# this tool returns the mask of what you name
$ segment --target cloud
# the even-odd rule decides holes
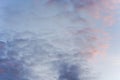
[[[1,36],[0,49],[1,55],[2,55],[6,56],[4,58],[21,62],[22,69],[21,72],[24,75],[19,75],[26,79],[31,80],[38,80],[42,79],[47,80],[55,80],[59,79],[60,80],[64,79],[73,80],[83,80],[89,77],[90,79],[91,75],[90,76],[88,67],[87,63],[87,60],[90,59],[96,55],[104,53],[106,49],[108,46],[107,32],[104,30],[104,26],[100,26],[97,24],[100,20],[105,21],[106,24],[113,24],[113,19],[110,15],[113,15],[113,13],[106,17],[105,13],[109,14],[108,13],[112,10],[113,10],[114,6],[110,7],[108,6],[110,6],[107,0],[106,1],[100,0],[39,0],[28,1],[20,0],[22,1],[17,1],[11,0],[13,1],[8,2],[6,6],[6,7],[3,8],[4,12],[3,12],[6,17],[1,20],[5,22],[3,23],[1,30]],[[4,48],[3,50],[4,46],[6,46],[5,49]],[[111,19],[110,21],[109,23],[109,19]],[[2,57],[1,60],[3,59],[4,60]]]

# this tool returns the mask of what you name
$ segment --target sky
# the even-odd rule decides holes
[[[120,1],[118,0],[19,0],[21,1],[15,0],[0,0],[0,58],[0,80],[8,80],[6,79],[15,80],[49,80],[61,80],[65,79],[70,80],[82,80],[86,79],[90,80],[120,80],[120,68],[119,70],[120,64],[120,51],[119,47],[120,43],[119,27],[120,23],[119,24],[120,18],[120,5],[119,7]]]

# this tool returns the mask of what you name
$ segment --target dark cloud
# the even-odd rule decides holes
[[[64,64],[61,66],[60,67],[59,77],[58,80],[79,80],[79,78],[80,74],[79,76],[80,73],[76,65],[70,65]]]

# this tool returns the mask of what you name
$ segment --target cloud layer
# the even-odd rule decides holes
[[[0,50],[1,56],[0,58],[2,62],[0,63],[4,64],[11,70],[11,68],[16,67],[15,64],[20,63],[21,63],[20,68],[22,70],[18,71],[18,72],[16,76],[19,76],[20,80],[65,80],[63,79],[70,80],[86,80],[92,78],[89,71],[87,64],[87,60],[98,54],[103,54],[108,46],[107,41],[108,41],[107,36],[107,34],[105,30],[105,25],[99,26],[99,21],[102,21],[108,24],[113,24],[113,18],[109,16],[115,14],[110,11],[113,11],[116,6],[117,1],[114,0],[114,5],[112,0],[104,0],[106,1],[100,0],[25,0],[27,1],[21,0],[22,1],[10,0],[12,1],[4,0],[6,1],[1,1],[4,5],[1,6],[1,20],[0,20],[2,24],[0,25],[1,29],[0,36],[1,34],[0,41]],[[9,79],[16,80],[17,77],[13,78],[14,77],[8,73],[12,71],[9,71],[2,67],[0,67],[2,76],[0,76],[1,79],[5,79],[9,78]],[[17,73],[13,72],[12,72],[14,76]],[[10,64],[14,64],[14,66],[10,66]],[[13,71],[17,71],[18,68]],[[6,77],[7,76],[11,76],[13,77]],[[12,62],[15,61],[17,62]],[[4,76],[5,73],[5,78]]]

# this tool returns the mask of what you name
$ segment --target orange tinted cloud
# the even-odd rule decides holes
[[[73,36],[77,36],[79,39],[78,41],[77,39],[77,44],[79,44],[78,48],[79,46],[80,50],[80,53],[82,53],[82,55],[87,56],[89,58],[91,58],[95,56],[101,54],[99,55],[104,55],[106,51],[107,48],[109,47],[108,42],[108,37],[107,39],[108,36],[106,32],[98,28],[94,28],[93,26],[93,28],[88,27],[81,29],[82,30],[75,31]],[[82,47],[84,50],[81,49]]]

